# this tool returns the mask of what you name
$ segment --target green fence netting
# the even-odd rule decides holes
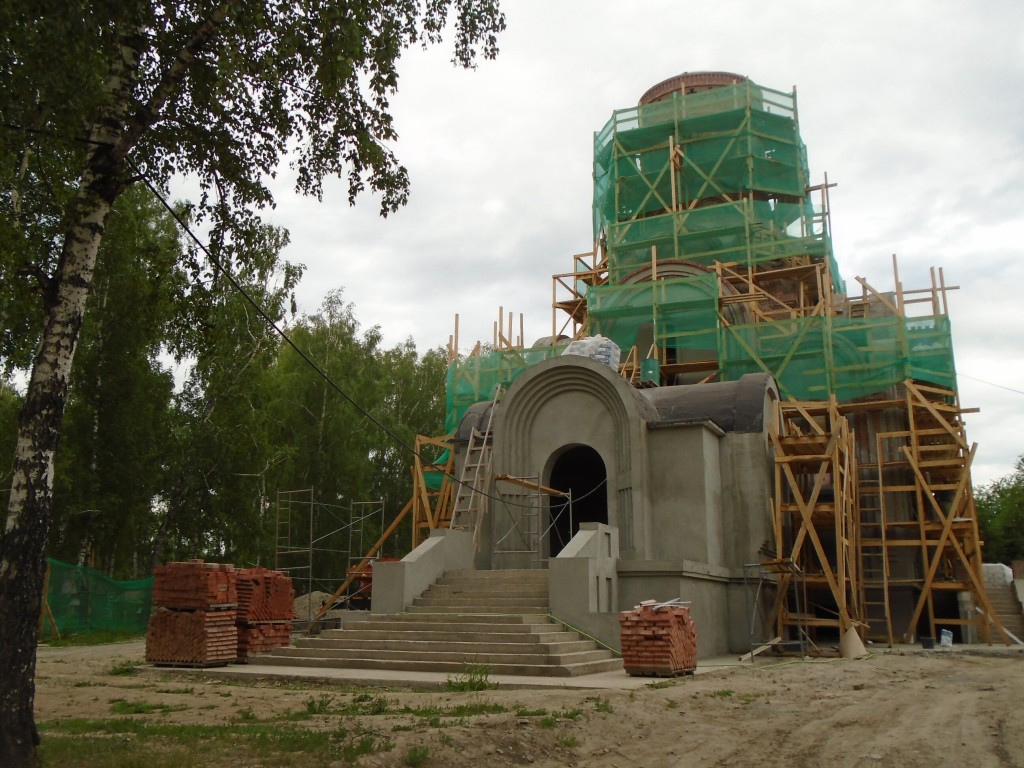
[[[142,634],[146,631],[151,605],[153,578],[130,581],[119,581],[108,578],[93,568],[72,565],[48,558],[49,572],[47,599],[48,611],[44,609],[44,633],[52,633],[54,624],[61,635],[101,630]]]

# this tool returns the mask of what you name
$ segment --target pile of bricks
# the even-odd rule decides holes
[[[646,600],[629,611],[619,613],[621,648],[625,671],[632,676],[650,676],[665,677],[693,673],[697,665],[697,631],[687,606],[676,604],[659,604],[653,600]]]
[[[173,562],[155,567],[152,599],[153,605],[175,609],[207,610],[218,608],[234,608],[238,602],[236,571],[231,564],[206,563],[201,560],[191,560],[187,562]]]
[[[290,645],[292,625],[289,621],[284,623],[270,623],[251,625],[238,624],[238,636],[237,659],[241,662],[247,661],[250,657],[268,653],[275,648]]]
[[[161,608],[151,615],[146,638],[146,660],[157,665],[190,666],[219,666],[235,661],[237,652],[238,640],[233,610],[204,611],[200,610],[176,610]]]
[[[290,576],[263,568],[250,568],[237,571],[237,585],[239,602],[237,615],[238,645],[237,660],[243,662],[252,656],[268,652],[274,648],[289,645],[291,637],[292,621],[294,617],[294,593]]]
[[[146,661],[160,665],[210,666],[227,664],[237,658],[238,636],[236,626],[237,578],[234,566],[193,560],[188,562],[177,562],[157,567],[154,575],[153,604],[156,609],[149,619],[146,642]]]

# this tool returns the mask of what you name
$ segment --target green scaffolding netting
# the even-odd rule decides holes
[[[610,337],[621,349],[627,351],[636,344],[640,357],[645,357],[652,343],[666,351],[673,362],[680,362],[715,359],[717,355],[718,301],[718,282],[715,273],[622,285],[591,286],[587,294],[590,333]]]
[[[146,631],[151,605],[153,578],[130,581],[118,581],[108,578],[93,568],[72,565],[48,558],[49,578],[46,598],[49,610],[45,617],[44,628],[52,632],[53,623],[61,635],[100,630],[142,634]]]
[[[756,305],[718,292],[744,290],[718,281],[716,263],[736,272],[763,265],[769,270],[825,264],[834,294],[847,293],[832,252],[824,187],[819,206],[812,201],[806,148],[799,134],[795,94],[778,92],[748,81],[693,94],[676,93],[660,102],[615,111],[606,125],[594,135],[594,236],[602,241],[607,259],[607,284],[592,286],[577,282],[576,291],[586,296],[587,334],[609,336],[626,355],[634,346],[641,361],[655,345],[662,363],[717,363],[720,380],[735,380],[747,373],[765,371],[774,374],[784,397],[824,400],[834,393],[841,402],[880,393],[910,377],[955,389],[955,374],[948,317],[812,317],[754,322]],[[530,350],[500,350],[454,362],[448,372],[447,429],[453,431],[470,405],[493,398],[496,386],[507,387],[530,366],[561,351],[549,348]],[[685,370],[711,370],[695,365]]]
[[[833,392],[841,402],[880,393],[910,377],[953,389],[957,388],[949,319],[945,317],[909,318],[840,318],[812,317],[798,319],[727,327],[721,331],[720,368],[723,380],[734,380],[747,373],[769,371],[776,377],[782,396],[800,399],[826,399]]]
[[[561,353],[562,347],[542,347],[530,349],[511,349],[495,350],[453,361],[448,370],[446,393],[446,432],[450,434],[455,431],[467,409],[475,403],[493,399],[498,385],[506,389],[529,367]]]
[[[606,237],[610,282],[619,282],[650,259],[654,248],[658,259],[688,260],[711,266],[715,261],[753,265],[798,255],[829,261],[835,290],[845,292],[831,250],[824,212],[815,209],[807,193],[809,176],[806,149],[799,135],[795,95],[766,89],[748,81],[696,94],[677,93],[664,101],[617,111],[594,139],[594,237]]]
[[[805,148],[799,136],[794,95],[768,90],[749,81],[707,92],[685,95],[678,93],[661,102],[615,111],[606,126],[594,136],[594,208],[596,237],[610,225],[670,209],[673,202],[685,207],[688,202],[754,192],[797,202],[805,197],[808,177]],[[785,225],[795,221],[794,210],[775,217]]]

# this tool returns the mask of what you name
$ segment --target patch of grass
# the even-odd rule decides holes
[[[325,692],[316,697],[312,696],[308,698],[305,705],[307,714],[312,715],[325,715],[330,713],[333,701],[333,697]]]
[[[579,745],[579,741],[577,737],[571,735],[562,738],[559,740],[559,744],[564,747],[571,748],[577,747]]]
[[[288,765],[301,764],[310,768],[325,768],[339,761],[351,763],[364,755],[391,750],[393,742],[372,731],[362,730],[350,733],[344,727],[332,732],[297,728],[292,725],[271,723],[210,725],[175,724],[136,718],[98,720],[74,719],[44,722],[38,726],[44,735],[44,765],[70,765],[86,768],[187,768],[200,762],[204,765]],[[201,757],[197,755],[193,745],[201,741],[203,746]],[[189,744],[182,750],[180,744]]]
[[[390,703],[386,697],[381,696],[371,697],[367,696],[367,699],[360,701],[358,707],[349,708],[345,710],[345,714],[366,715],[380,715],[385,714],[389,711]]]
[[[448,676],[443,689],[449,691],[479,691],[497,688],[498,684],[490,681],[489,676],[490,668],[486,665],[468,665],[463,673],[454,677]]]
[[[461,704],[445,707],[434,706],[421,708],[403,707],[401,713],[421,717],[433,717],[446,716],[456,718],[462,718],[490,714],[499,714],[507,712],[507,708],[500,704],[484,702]]]
[[[128,660],[124,660],[113,665],[107,670],[107,674],[113,676],[129,676],[137,674],[141,665],[136,662]]]
[[[455,747],[455,742],[449,734],[442,732],[439,736],[441,743],[448,747],[453,748]]]
[[[711,692],[710,695],[719,698],[728,698],[734,696],[734,691],[727,689],[722,689]]]
[[[73,687],[78,688],[90,687],[96,685],[96,683],[89,681],[78,681],[73,684]]]
[[[603,713],[612,713],[614,710],[609,700],[599,697],[588,697],[585,701],[592,702],[596,711]]]
[[[142,639],[142,635],[130,632],[103,630],[64,635],[60,639],[50,637],[44,643],[51,647],[72,647],[111,644]]]
[[[259,720],[259,718],[251,706],[247,706],[238,710],[238,719],[244,722],[255,722]]]
[[[425,763],[429,756],[429,748],[425,745],[417,745],[410,748],[405,761],[408,766],[419,766]]]
[[[648,683],[645,687],[652,689],[662,689],[667,688],[673,686],[676,682],[669,680],[662,680],[656,682]]]
[[[560,717],[568,720],[575,721],[581,718],[583,713],[580,709],[572,709],[564,710],[560,713]]]
[[[156,689],[155,692],[159,694],[176,694],[189,695],[194,694],[195,690],[193,686],[181,688],[170,688]]]
[[[380,752],[389,751],[394,747],[394,743],[384,738],[379,738],[377,734],[371,731],[362,732],[348,738],[345,729],[340,729],[339,734],[346,734],[341,736],[340,755],[345,762],[354,762],[361,756]]]
[[[553,728],[558,723],[557,718],[551,715],[547,715],[539,721],[540,726],[544,728]]]
[[[670,709],[674,709],[678,707],[678,701],[672,699],[668,699],[665,704],[666,708]]]
[[[111,713],[121,715],[146,714],[158,713],[163,714],[175,711],[181,711],[188,708],[184,705],[179,705],[175,706],[163,704],[158,704],[142,701],[130,701],[123,699],[113,699],[111,702]]]
[[[531,710],[523,708],[519,708],[515,713],[517,717],[538,717],[548,715],[548,710],[543,708]]]

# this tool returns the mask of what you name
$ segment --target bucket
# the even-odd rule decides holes
[[[934,637],[930,636],[921,636],[920,639],[922,649],[929,650],[934,649],[935,645],[935,641]]]
[[[660,384],[660,361],[655,358],[642,360],[641,367],[641,381],[647,383]]]

